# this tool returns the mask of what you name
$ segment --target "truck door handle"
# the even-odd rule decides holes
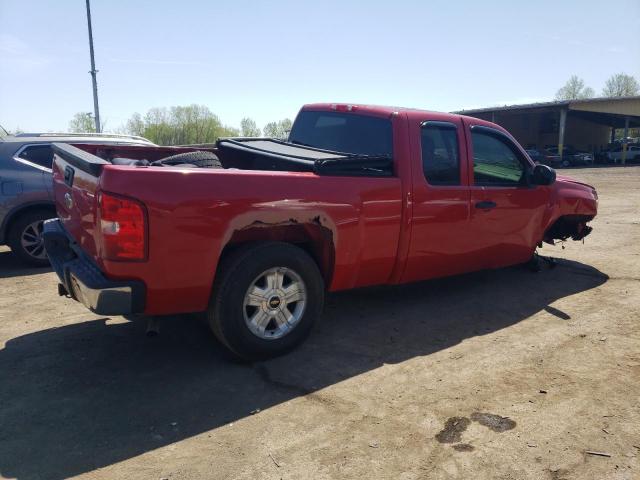
[[[496,207],[497,205],[495,202],[491,201],[482,201],[475,204],[475,207],[479,209],[491,209]]]

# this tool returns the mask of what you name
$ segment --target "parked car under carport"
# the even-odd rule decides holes
[[[565,146],[563,149],[560,161],[560,166],[564,167],[577,166],[589,166],[594,164],[594,158],[593,154],[587,152],[575,150],[572,146]],[[545,148],[552,154],[558,156],[558,147],[554,145],[550,145]]]
[[[529,156],[534,162],[547,165],[555,168],[561,165],[560,157],[557,155],[552,153],[547,150],[543,149],[531,148],[527,148],[526,151]]]
[[[625,162],[634,163],[640,162],[640,144],[628,144],[627,147]],[[619,145],[614,148],[606,152],[606,157],[608,161],[615,164],[622,163],[623,149],[622,145]]]

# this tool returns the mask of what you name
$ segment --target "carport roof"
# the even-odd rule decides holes
[[[571,109],[572,106],[578,106],[582,104],[594,104],[607,102],[618,103],[631,103],[640,102],[640,96],[633,96],[629,97],[604,97],[585,99],[578,99],[557,101],[541,102],[528,104],[508,105],[482,108],[456,111],[451,113],[459,114],[484,113],[502,111],[535,109],[548,108],[552,109],[567,106]],[[640,116],[640,109],[636,112],[631,114],[635,116]]]
[[[501,113],[523,114],[528,113],[539,113],[553,111],[558,111],[565,108],[576,115],[584,117],[596,122],[613,126],[617,128],[623,127],[625,117],[630,117],[630,127],[640,126],[640,96],[632,96],[630,97],[609,97],[543,102],[527,104],[510,105],[455,111],[454,113],[472,116],[480,114]]]

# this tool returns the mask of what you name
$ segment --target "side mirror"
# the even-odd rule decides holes
[[[531,183],[535,185],[542,185],[546,186],[554,183],[556,179],[556,173],[554,169],[546,165],[541,164],[537,164],[533,169],[530,179]]]

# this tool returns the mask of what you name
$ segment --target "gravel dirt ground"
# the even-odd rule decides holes
[[[57,296],[55,275],[49,271],[20,269],[7,249],[0,250],[0,477],[22,479],[205,479],[630,479],[640,479],[640,167],[571,170],[568,174],[598,187],[601,210],[585,243],[567,242],[566,248],[545,246],[540,253],[560,258],[556,268],[543,267],[539,274],[517,267],[398,287],[369,289],[330,295],[322,322],[306,344],[288,356],[259,364],[239,365],[228,361],[196,318],[164,319],[159,337],[146,339],[144,323],[94,316],[78,304]]]

